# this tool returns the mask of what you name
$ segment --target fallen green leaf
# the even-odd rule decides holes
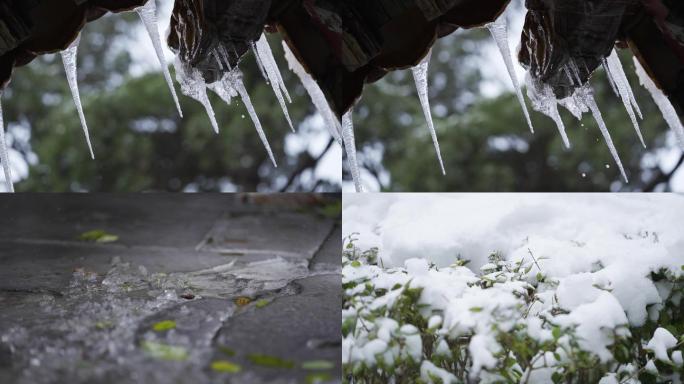
[[[176,361],[185,361],[188,357],[188,353],[186,349],[182,347],[178,346],[174,346],[156,342],[146,340],[141,343],[143,351],[152,357],[163,360]]]
[[[98,321],[100,322],[96,322],[95,325],[96,329],[101,330],[109,329],[114,328],[114,324],[112,322],[108,321]]]
[[[218,372],[231,373],[239,373],[242,369],[240,365],[224,360],[216,361],[211,363],[211,369]]]
[[[338,201],[326,205],[318,209],[319,214],[327,218],[332,219],[337,218],[341,216],[342,207],[342,203],[338,199]]]
[[[219,345],[218,350],[227,356],[231,357],[234,356],[235,356],[236,352],[230,348],[224,346],[220,346]]]
[[[484,309],[481,307],[473,307],[469,309],[471,310],[469,311],[476,313],[480,312]]]
[[[351,262],[351,266],[357,268],[361,266],[361,263],[357,260],[355,260]]]
[[[176,328],[176,322],[172,320],[165,320],[158,322],[153,325],[153,330],[156,331],[160,332],[165,331]]]
[[[254,364],[267,367],[276,368],[281,368],[292,369],[295,365],[292,361],[284,360],[274,356],[265,355],[257,354],[251,354],[246,357]]]
[[[325,382],[332,381],[332,378],[330,374],[326,373],[312,373],[306,376],[306,383],[309,384],[319,384]]]
[[[329,361],[325,360],[312,360],[310,361],[306,361],[302,363],[301,368],[305,370],[326,370],[331,369],[335,367],[335,364]]]
[[[88,241],[101,243],[105,243],[116,242],[119,238],[118,236],[106,232],[102,230],[93,230],[82,233],[78,238],[83,241]]]
[[[264,307],[270,303],[270,300],[265,299],[261,299],[255,302],[255,306],[258,308],[260,308]]]

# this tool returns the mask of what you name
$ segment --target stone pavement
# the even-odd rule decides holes
[[[0,197],[0,368],[0,382],[45,383],[69,382],[98,383],[140,382],[205,383],[291,383],[340,382],[340,320],[341,304],[339,195],[307,195],[271,199],[254,195],[140,195],[88,195],[17,195]],[[80,239],[84,233],[95,230],[98,238],[115,242],[99,242]]]

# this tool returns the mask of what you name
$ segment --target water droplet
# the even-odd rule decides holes
[[[586,178],[586,173],[583,173],[581,174],[582,178]]]

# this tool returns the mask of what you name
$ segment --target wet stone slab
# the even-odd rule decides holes
[[[339,260],[340,225],[334,220],[297,207],[263,207],[212,197],[197,202],[163,195],[137,203],[118,197],[89,199],[81,206],[72,198],[36,197],[32,207],[25,200],[9,202],[0,197],[0,205],[6,214],[20,219],[21,225],[0,228],[0,383],[120,383],[193,382],[267,383],[340,382],[340,273],[333,260]],[[238,234],[248,239],[250,250],[242,255],[226,254],[220,250],[196,250],[196,246],[211,235],[226,239]],[[130,241],[99,244],[73,240],[73,232],[103,227]],[[194,217],[179,212],[192,206],[206,214],[197,220],[200,229],[185,230]],[[249,218],[238,222],[250,232],[236,232],[226,219],[236,217]],[[277,358],[287,358],[288,368],[272,362]]]

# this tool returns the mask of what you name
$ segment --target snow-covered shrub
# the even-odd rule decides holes
[[[468,268],[468,261],[459,257],[451,266],[438,267],[421,258],[407,259],[402,267],[384,268],[376,248],[363,250],[356,247],[354,237],[345,239],[342,261],[343,265],[342,359],[345,383],[602,383],[652,383],[681,382],[684,375],[682,353],[684,349],[684,265],[652,262],[647,269],[621,264],[596,262],[590,270],[554,275],[545,270],[544,266],[552,264],[530,252],[523,257],[492,253],[487,262],[475,271]]]

